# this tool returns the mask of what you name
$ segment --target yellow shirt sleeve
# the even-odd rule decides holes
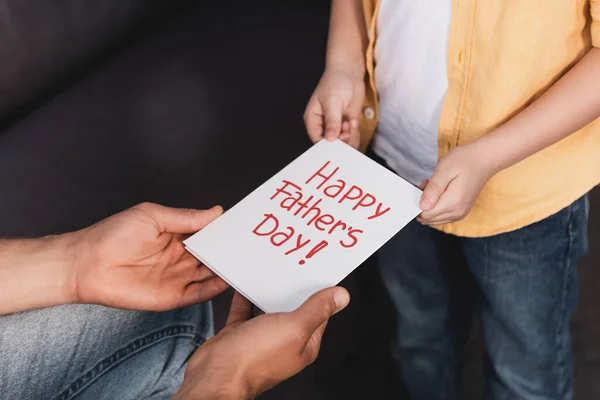
[[[591,0],[590,10],[592,18],[591,29],[592,43],[594,47],[600,47],[600,0]]]

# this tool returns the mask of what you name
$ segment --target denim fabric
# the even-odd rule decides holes
[[[204,304],[161,313],[120,310],[93,305],[70,305],[14,314],[0,317],[0,399],[108,399],[168,399],[177,391],[183,379],[186,362],[197,347],[213,334],[211,303]]]
[[[573,369],[569,330],[569,319],[577,304],[577,262],[587,249],[587,227],[588,199],[583,197],[558,213],[519,230],[486,238],[462,238],[443,233],[413,221],[384,246],[376,256],[379,269],[396,308],[398,323],[393,350],[408,389],[414,399],[460,399],[459,386],[463,347],[467,339],[471,318],[477,312],[481,320],[486,351],[485,365],[487,381],[484,398],[497,400],[514,399],[540,400],[573,398],[572,379]]]

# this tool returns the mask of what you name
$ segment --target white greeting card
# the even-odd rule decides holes
[[[419,214],[420,190],[341,141],[330,142],[322,140],[308,150],[216,220],[184,242],[188,250],[233,287],[265,312],[291,311],[295,309],[316,291],[336,285],[408,223]]]

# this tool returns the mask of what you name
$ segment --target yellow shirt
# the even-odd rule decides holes
[[[600,47],[600,0],[453,0],[448,50],[448,88],[441,115],[438,134],[439,159],[457,146],[471,142],[491,131],[522,110],[555,82],[594,46]],[[467,217],[460,221],[437,227],[442,231],[460,236],[481,237],[511,231],[541,220],[561,210],[583,195],[600,182],[600,118],[577,132],[494,176],[485,186]],[[361,121],[361,150],[365,150],[372,138],[377,124],[378,111],[373,56],[379,0],[363,0],[364,12],[370,39],[366,56],[367,72],[366,77],[367,89],[364,112]]]

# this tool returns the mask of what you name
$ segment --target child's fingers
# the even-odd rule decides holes
[[[429,210],[424,210],[418,217],[430,224],[435,221],[437,224],[441,221],[461,219],[466,209],[464,202],[465,191],[464,189],[458,180],[452,180],[447,186],[433,208]],[[432,183],[430,181],[423,194]]]
[[[324,135],[324,128],[323,113],[321,105],[319,101],[313,96],[309,102],[306,109],[304,116],[304,120],[307,132],[311,140],[315,143],[322,139]]]
[[[428,211],[434,209],[453,178],[450,174],[448,174],[443,170],[439,171],[436,171],[424,188],[420,201],[420,206],[423,211]]]
[[[443,193],[443,194],[436,203],[434,207],[428,210],[423,210],[419,216],[420,219],[427,221],[431,221],[439,218],[441,216],[453,212],[455,207],[455,202],[451,200],[452,194],[447,191]]]
[[[356,119],[357,123],[362,111],[364,104],[364,85],[355,85],[353,95],[349,103],[344,111],[344,116],[348,119],[352,121]]]
[[[359,124],[358,119],[354,119],[350,120],[350,138],[348,142],[347,143],[353,147],[357,149],[359,148],[360,144],[360,135]]]
[[[350,134],[350,122],[348,121],[343,121],[342,124],[341,134]]]
[[[454,220],[450,211],[449,211],[438,215],[429,219],[425,219],[420,214],[417,218],[417,221],[422,224],[427,225],[439,225],[451,222]]]
[[[350,129],[350,122],[348,121],[344,121],[342,122],[341,131],[339,138],[340,140],[345,142],[347,144],[351,136]]]
[[[338,138],[341,133],[342,123],[342,102],[336,98],[331,98],[323,105],[325,128],[325,138],[328,140],[333,140]]]
[[[426,211],[422,212],[418,217],[419,222],[421,222],[425,224],[429,224],[433,221],[438,220],[441,218],[445,218],[450,215],[451,211],[450,209],[439,210],[436,208],[432,209],[434,210]]]

